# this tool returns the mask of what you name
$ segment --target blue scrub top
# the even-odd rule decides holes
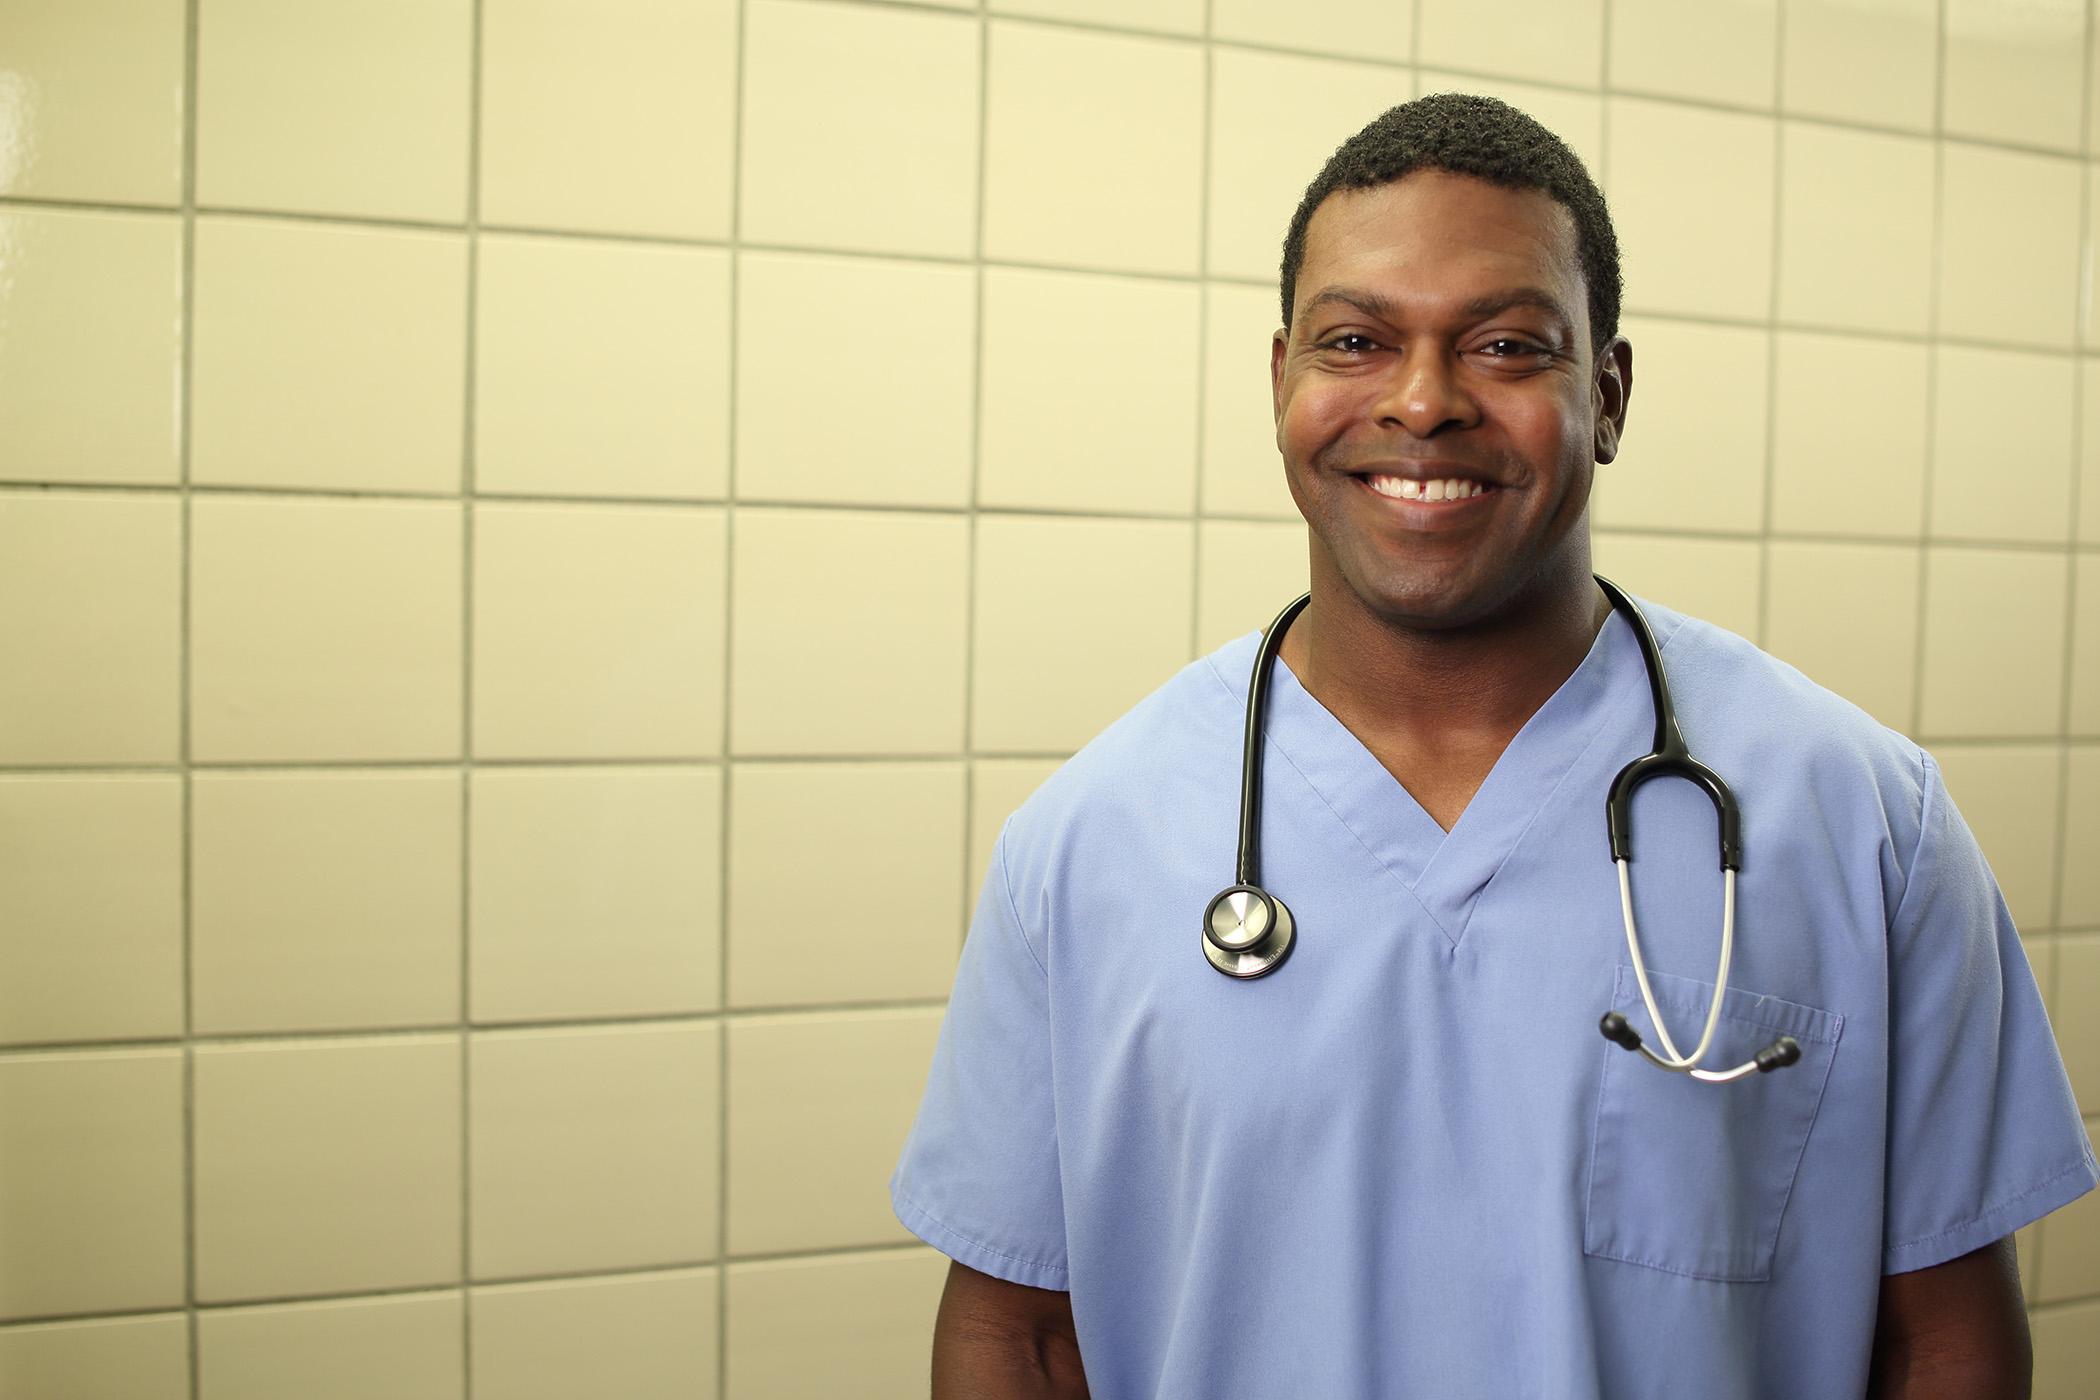
[[[1600,1037],[1597,1018],[1613,1006],[1651,1036],[1626,949],[1603,798],[1619,767],[1649,750],[1654,720],[1632,630],[1614,613],[1582,664],[1516,736],[1448,835],[1280,662],[1274,671],[1264,764],[1261,881],[1295,912],[1299,943],[1279,971],[1249,983],[1220,976],[1199,951],[1201,913],[1233,877],[1244,704],[1258,633],[1190,665],[1065,764],[1004,826],[961,961],[923,1102],[890,1187],[900,1221],[953,1259],[1011,1282],[1070,1291],[1080,1348],[1096,1399],[1275,1397],[1844,1397],[1864,1394],[1881,1275],[1940,1263],[1998,1239],[2093,1187],[2096,1165],[2016,931],[1985,861],[1924,751],[1734,635],[1647,603],[1691,750],[1733,784],[1745,822],[1735,958],[1710,1066],[1735,1065],[1784,1032],[1805,1052],[1796,1066],[1721,1087],[1662,1072]],[[1722,898],[1712,806],[1690,783],[1661,779],[1635,798],[1632,866],[1638,928],[1660,1006],[1681,1049],[1697,1043],[1716,969]]]

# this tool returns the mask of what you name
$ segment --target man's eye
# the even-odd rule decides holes
[[[1481,352],[1495,358],[1540,357],[1550,353],[1541,347],[1526,341],[1508,338],[1499,338],[1481,347]]]
[[[1375,342],[1366,336],[1354,333],[1347,333],[1331,338],[1323,343],[1321,348],[1338,350],[1348,354],[1366,353],[1377,348]]]

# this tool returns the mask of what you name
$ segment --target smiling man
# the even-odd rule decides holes
[[[1190,665],[1064,765],[1005,825],[978,905],[920,1112],[891,1186],[899,1219],[954,1260],[934,1339],[935,1397],[1467,1397],[1982,1400],[2027,1394],[2028,1348],[2010,1234],[2093,1187],[2096,1169],[2011,918],[1929,755],[1737,637],[1653,602],[1615,604],[1591,574],[1588,501],[1626,426],[1634,356],[1617,331],[1620,272],[1608,212],[1580,161],[1536,122],[1491,99],[1439,95],[1393,109],[1345,144],[1309,188],[1286,238],[1272,376],[1278,448],[1308,530],[1312,591],[1303,609]],[[1684,740],[1735,789],[1740,831],[1701,781],[1647,781],[1624,801],[1634,833],[1607,829],[1605,795],[1625,767],[1675,735],[1659,716],[1663,669]]]

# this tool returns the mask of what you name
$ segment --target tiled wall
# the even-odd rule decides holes
[[[794,0],[6,0],[0,33],[0,1400],[490,1400],[920,1394],[941,1261],[892,1222],[883,1185],[919,1091],[989,836],[1061,757],[1192,656],[1256,625],[1303,584],[1304,545],[1270,445],[1265,370],[1278,242],[1297,193],[1333,144],[1396,99],[1454,85],[1506,95],[1560,130],[1601,172],[1621,222],[1639,374],[1628,451],[1600,488],[1600,564],[1644,592],[1736,628],[1935,748],[2022,921],[2079,1088],[2100,1112],[2100,353],[2090,230],[2100,123],[2085,0],[1320,0],[995,0],[991,5]],[[2068,1395],[2100,1365],[2100,1206],[2089,1199],[2024,1240],[2046,1395]]]

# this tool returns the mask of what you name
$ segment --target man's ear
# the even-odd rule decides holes
[[[1597,356],[1592,392],[1594,422],[1594,460],[1601,465],[1615,460],[1623,435],[1632,384],[1632,346],[1622,337],[1615,337]]]
[[[1274,422],[1280,433],[1283,401],[1282,387],[1284,367],[1290,329],[1286,327],[1275,331],[1272,336],[1270,373],[1272,386],[1272,416]]]

